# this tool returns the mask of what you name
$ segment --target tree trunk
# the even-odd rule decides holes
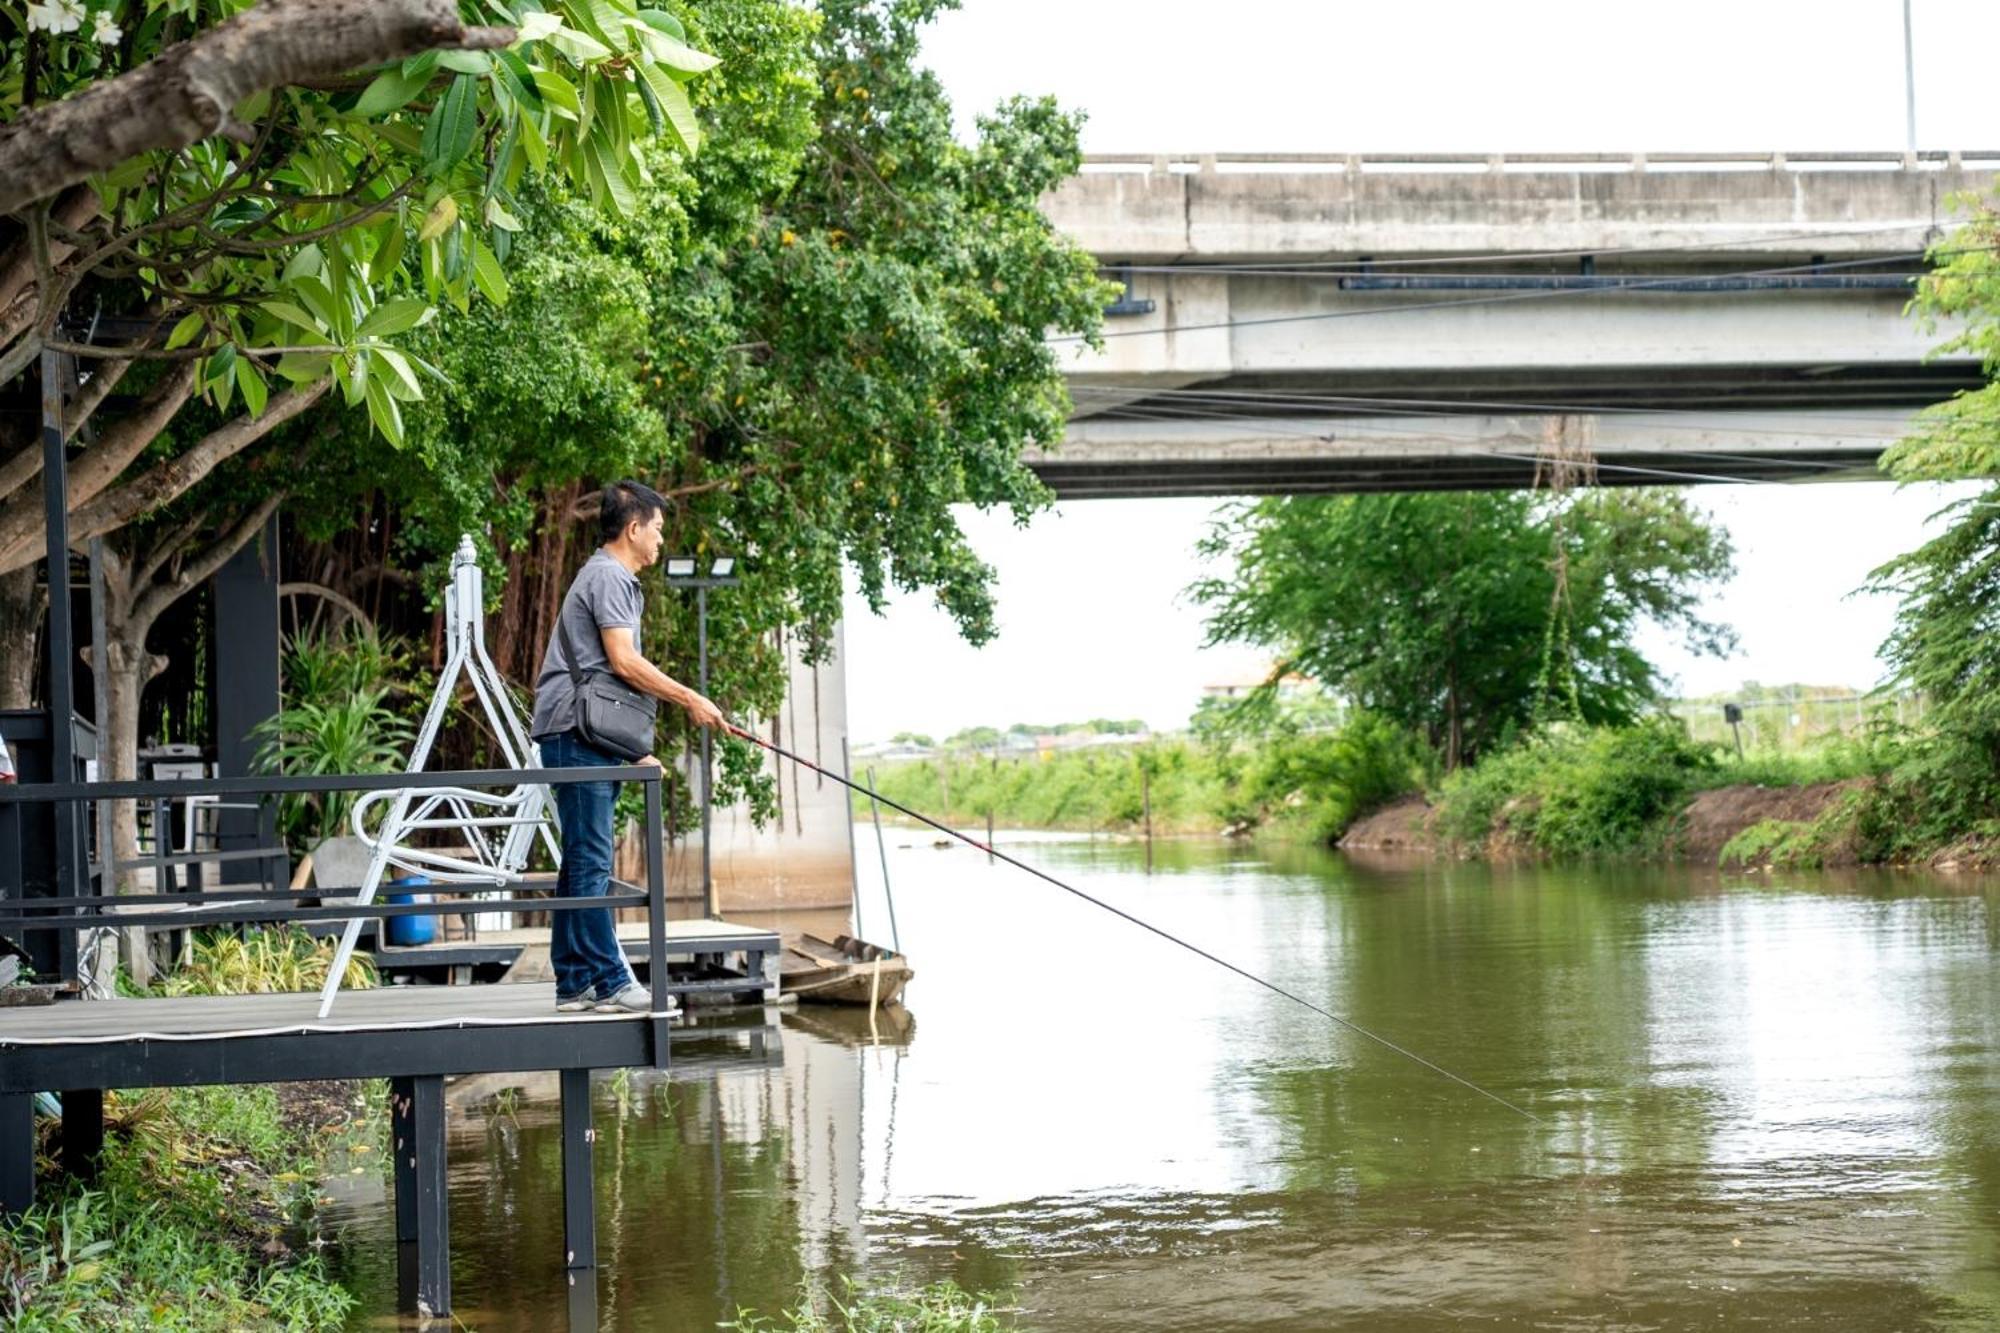
[[[44,599],[37,583],[35,567],[31,566],[0,575],[0,709],[26,709],[32,705],[32,691],[39,655],[36,650]]]
[[[105,688],[106,715],[99,727],[100,769],[105,781],[132,781],[138,777],[136,754],[139,736],[139,712],[144,686],[158,673],[165,660],[147,656],[143,646],[147,626],[133,627],[128,621],[113,629],[107,624],[108,649]],[[137,801],[112,802],[111,831],[113,854],[120,862],[137,858]],[[121,871],[116,877],[116,893],[137,893],[142,879],[138,871]]]
[[[59,102],[31,109],[0,133],[0,214],[11,213],[147,151],[185,147],[217,134],[239,132],[233,109],[260,91],[346,72],[434,49],[499,49],[514,42],[514,28],[465,26],[454,0],[268,0],[171,48],[136,69],[95,84]]]

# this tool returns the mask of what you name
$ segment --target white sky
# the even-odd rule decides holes
[[[962,124],[1012,93],[1047,94],[1088,113],[1086,151],[1668,151],[1901,149],[1905,135],[1901,0],[1684,0],[1670,7],[1536,0],[1513,3],[1239,0],[1225,7],[1164,0],[967,0],[931,30],[925,56],[950,89]],[[897,599],[880,619],[851,597],[846,629],[850,731],[861,742],[911,730],[941,735],[965,726],[1140,716],[1159,728],[1183,725],[1205,682],[1243,675],[1262,659],[1241,647],[1200,651],[1201,617],[1179,594],[1199,570],[1191,547],[1215,502],[1143,500],[1066,503],[1021,532],[999,516],[964,516],[977,550],[999,570],[1001,637],[981,651],[964,646],[925,596]],[[1745,679],[1870,686],[1891,605],[1848,596],[1878,562],[1914,545],[1939,495],[1870,485],[1708,487],[1696,493],[1730,529],[1738,548],[1738,577],[1706,610],[1740,630],[1743,651],[1730,661],[1694,660],[1663,641],[1647,645],[1690,694],[1729,689]],[[1914,0],[1918,139],[1925,148],[2000,149],[2000,118],[1992,112],[1991,54],[2000,47],[2000,4],[1987,0]]]

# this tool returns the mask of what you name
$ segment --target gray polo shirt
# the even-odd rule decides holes
[[[602,549],[593,554],[576,576],[565,597],[560,614],[568,626],[581,671],[609,672],[610,664],[602,643],[601,630],[612,628],[630,628],[637,642],[643,602],[638,578]],[[535,703],[528,734],[538,738],[571,730],[575,724],[575,693],[559,634],[552,632],[536,682]]]

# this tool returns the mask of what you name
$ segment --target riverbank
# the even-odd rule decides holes
[[[894,801],[961,827],[996,826],[1123,835],[1249,834],[1351,848],[1457,857],[1616,856],[1746,868],[1904,864],[1979,871],[2000,865],[2000,833],[1941,812],[1930,785],[1911,766],[1926,754],[1922,740],[1830,737],[1805,750],[1745,756],[1690,740],[1683,726],[1664,718],[1620,728],[1555,728],[1442,777],[1428,771],[1409,739],[1363,715],[1336,732],[1272,737],[1232,745],[1172,741],[1016,758],[949,756],[891,766],[876,774],[880,791]],[[870,817],[865,798],[854,806],[857,818]]]
[[[355,1300],[327,1271],[313,1214],[320,1161],[330,1140],[360,1133],[377,1110],[359,1084],[176,1088],[106,1097],[106,1141],[97,1182],[88,1188],[72,1180],[45,1190],[41,1201],[23,1217],[0,1225],[0,1306],[6,1327],[45,1333],[100,1333],[104,1330],[174,1330],[178,1333],[233,1333],[237,1330],[334,1330],[342,1328]],[[44,1150],[52,1149],[55,1119],[41,1122]]]

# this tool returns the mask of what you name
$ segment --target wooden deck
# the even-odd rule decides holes
[[[658,1020],[643,1014],[556,1013],[553,985],[508,984],[471,987],[399,986],[342,993],[327,1020],[317,1019],[317,995],[301,994],[83,1001],[0,1009],[0,1094],[83,1087],[126,1087],[666,1065],[668,1042],[767,1024],[761,1008]]]

